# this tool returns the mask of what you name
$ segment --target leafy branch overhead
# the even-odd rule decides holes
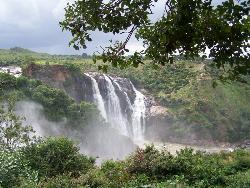
[[[68,4],[66,8],[65,19],[60,24],[63,30],[69,30],[73,37],[70,43],[75,49],[86,48],[86,41],[92,41],[91,32],[98,31],[106,33],[121,34],[127,33],[127,38],[122,42],[116,42],[110,46],[103,48],[102,54],[97,57],[106,62],[110,62],[115,66],[124,67],[131,64],[135,66],[143,62],[143,57],[150,58],[154,63],[164,65],[167,63],[172,63],[175,54],[192,58],[202,56],[205,58],[211,58],[217,67],[226,71],[229,78],[236,79],[243,75],[250,75],[250,15],[250,0],[228,0],[217,6],[213,6],[212,0],[165,0],[165,8],[163,8],[162,17],[155,22],[150,21],[150,15],[155,13],[151,10],[156,4],[161,2],[158,0],[111,0],[107,1],[97,0],[78,0],[72,4]],[[145,50],[135,53],[128,58],[125,54],[129,51],[126,46],[133,34],[144,43]],[[209,55],[203,55],[208,48],[210,51]]]

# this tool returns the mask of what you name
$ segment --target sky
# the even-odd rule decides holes
[[[106,46],[111,38],[115,40],[124,38],[124,36],[119,36],[113,37],[112,35],[96,32],[92,34],[93,41],[87,45],[89,47],[85,50],[77,51],[67,45],[72,37],[69,32],[63,32],[59,26],[59,21],[62,21],[64,17],[64,8],[68,2],[72,1],[74,0],[0,0],[0,48],[4,48],[4,49],[18,46],[40,52],[44,52],[52,54],[81,54],[84,52],[90,54],[99,50],[101,46]],[[132,53],[137,50],[143,50],[142,44],[134,38],[129,42],[128,47]],[[163,4],[165,0],[158,0],[160,1],[154,9],[155,14],[152,19],[156,19],[161,16],[164,8]],[[223,0],[214,0],[214,3],[219,3]]]

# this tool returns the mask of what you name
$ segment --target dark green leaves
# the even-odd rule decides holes
[[[114,67],[119,66],[122,68],[128,65],[132,64],[136,66],[142,62],[142,56],[146,56],[155,62],[164,65],[167,63],[173,63],[173,55],[179,54],[185,57],[189,57],[193,58],[204,54],[208,47],[210,50],[209,58],[213,59],[219,70],[222,69],[226,72],[225,76],[231,79],[240,79],[240,75],[246,75],[250,74],[250,54],[249,50],[250,30],[250,20],[249,16],[250,8],[250,0],[241,0],[237,2],[230,0],[225,1],[220,5],[216,7],[212,7],[212,0],[166,0],[164,15],[154,23],[150,23],[149,16],[152,12],[151,9],[158,0],[110,0],[107,4],[99,0],[79,0],[74,3],[66,7],[65,20],[60,23],[62,28],[68,30],[72,33],[73,38],[70,43],[76,50],[80,47],[86,48],[86,41],[91,42],[92,40],[90,36],[91,32],[97,30],[106,33],[121,34],[128,30],[127,39],[123,42],[118,42],[104,49],[103,53],[100,57],[106,62],[111,62]],[[143,52],[134,54],[131,58],[126,58],[126,46],[131,37],[134,32],[136,32],[136,38],[143,41],[145,48]]]

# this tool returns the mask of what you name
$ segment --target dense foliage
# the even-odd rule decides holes
[[[18,148],[1,145],[0,158],[0,186],[4,188],[8,187],[49,187],[53,188],[60,187],[108,187],[159,187],[157,188],[174,186],[183,187],[237,187],[248,188],[250,185],[249,177],[250,173],[250,153],[246,150],[239,150],[227,153],[210,154],[201,152],[195,152],[191,149],[180,150],[175,156],[163,151],[156,150],[153,146],[148,146],[144,149],[139,149],[124,161],[106,161],[99,167],[94,165],[94,160],[79,153],[79,149],[75,146],[73,142],[65,138],[59,137],[57,138],[49,138],[39,141],[35,141],[30,144],[25,144]],[[1,137],[1,142],[6,137]],[[10,129],[15,132],[12,126]],[[16,134],[23,133],[17,131]],[[4,111],[2,114],[9,113]]]
[[[9,105],[4,107],[0,106],[0,186],[5,187],[13,187],[17,186],[20,182],[23,177],[27,182],[37,182],[37,171],[31,170],[28,164],[28,161],[24,158],[23,153],[19,150],[32,144],[36,144],[39,139],[33,134],[34,132],[31,127],[22,125],[20,116],[16,116],[11,105]]]
[[[33,131],[31,127],[27,126],[23,127],[21,123],[21,118],[15,115],[13,111],[11,110],[6,111],[1,109],[0,114],[0,146],[9,150],[14,150],[24,145],[32,144],[33,140],[31,138],[30,140],[31,134]]]
[[[86,173],[89,169],[93,167],[94,160],[83,155],[79,154],[79,148],[75,147],[73,142],[65,138],[53,138],[53,137],[42,141],[38,144],[29,145],[29,146],[22,149],[22,152],[25,158],[29,159],[29,166],[35,171],[39,171],[38,178],[47,177],[53,177],[58,175],[69,174],[73,177],[78,177],[82,173]]]
[[[0,156],[0,186],[5,188],[6,187],[17,187],[20,183],[21,179],[25,179],[26,182],[30,183],[37,182],[37,172],[30,169],[28,161],[24,158],[23,154],[19,151],[10,151],[6,149],[1,147]]]
[[[178,53],[187,57],[196,57],[202,55],[206,57],[206,47],[210,50],[208,57],[213,59],[217,67],[225,71],[230,79],[238,79],[240,75],[246,75],[250,73],[250,56],[249,49],[250,27],[249,10],[250,4],[250,0],[239,0],[241,1],[228,0],[217,6],[213,6],[212,0],[165,0],[165,8],[160,18],[155,22],[150,21],[150,15],[155,13],[151,11],[155,4],[162,2],[157,0],[128,0],[124,1],[120,0],[101,1],[97,0],[79,0],[67,5],[64,21],[60,23],[62,28],[71,32],[73,38],[70,43],[76,50],[81,47],[86,48],[86,42],[92,42],[91,33],[97,30],[106,33],[120,34],[129,33],[124,42],[116,42],[105,48],[99,57],[105,62],[111,62],[113,66],[117,66],[124,67],[131,64],[135,66],[143,62],[144,55],[149,58],[155,63],[164,65],[169,62],[173,63],[174,54]],[[134,32],[137,39],[143,41],[145,49],[140,52],[136,52],[128,58],[124,55],[129,51],[126,46]]]
[[[113,187],[155,187],[159,188],[175,186],[182,187],[241,187],[246,188],[250,186],[249,176],[250,170],[250,151],[240,150],[229,153],[210,154],[199,152],[195,152],[191,149],[186,149],[179,151],[176,156],[166,152],[161,152],[157,150],[152,146],[148,146],[144,149],[139,149],[124,161],[107,161],[98,167],[93,164],[94,160],[79,153],[78,148],[69,140],[65,138],[49,138],[38,143],[30,145],[24,146],[19,150],[13,151],[1,150],[0,155],[0,167],[2,175],[0,179],[0,184],[3,188],[8,187],[49,187],[53,188],[60,187],[91,187],[95,188],[100,187],[108,188]]]

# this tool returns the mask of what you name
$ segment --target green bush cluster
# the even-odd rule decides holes
[[[29,166],[34,170],[39,172],[39,178],[46,177],[50,178],[58,175],[69,174],[73,177],[79,177],[81,173],[86,173],[90,168],[94,168],[93,167],[94,160],[83,155],[79,154],[79,147],[74,146],[74,142],[63,137],[54,138],[52,137],[42,141],[38,144],[33,144],[26,147],[21,150],[24,156],[29,162]]]
[[[11,151],[7,149],[0,147],[0,187],[13,187],[17,186],[20,182],[22,178],[30,182],[36,182],[38,181],[37,176],[37,171],[31,169],[28,163],[28,162],[20,151]]]
[[[34,144],[25,146],[17,150],[10,151],[1,148],[0,155],[0,187],[6,188],[15,187],[43,187],[44,184],[49,184],[49,180],[53,178],[53,184],[56,186],[47,186],[50,187],[63,187],[68,184],[67,179],[72,179],[80,177],[80,175],[85,174],[90,170],[94,168],[94,159],[88,157],[79,153],[79,149],[75,146],[74,146],[73,142],[65,138],[50,138],[43,140],[39,143]],[[57,179],[61,176],[65,176],[68,178]]]
[[[168,153],[161,152],[150,146],[143,150],[139,149],[127,159],[123,161],[106,161],[100,166],[95,166],[92,159],[78,153],[78,152],[69,140],[62,138],[51,138],[48,140],[44,140],[43,143],[36,146],[40,152],[31,151],[25,147],[24,150],[29,151],[29,155],[24,154],[25,158],[28,162],[29,169],[38,173],[38,180],[31,181],[29,178],[24,178],[18,183],[25,185],[31,185],[34,187],[49,187],[53,188],[64,187],[73,187],[77,188],[84,187],[99,188],[97,187],[110,188],[122,187],[126,188],[139,187],[155,187],[159,188],[168,187],[222,187],[242,187],[244,188],[249,186],[250,160],[250,152],[241,150],[229,153],[210,154],[199,152],[195,152],[190,149],[186,149],[182,150],[174,156]],[[241,163],[248,164],[242,168]],[[249,159],[248,160],[242,159],[242,156]],[[237,155],[240,151],[241,155]]]
[[[0,73],[0,92],[3,93],[5,89],[6,90],[11,89],[11,88],[15,88],[17,85],[16,78],[6,73]]]

